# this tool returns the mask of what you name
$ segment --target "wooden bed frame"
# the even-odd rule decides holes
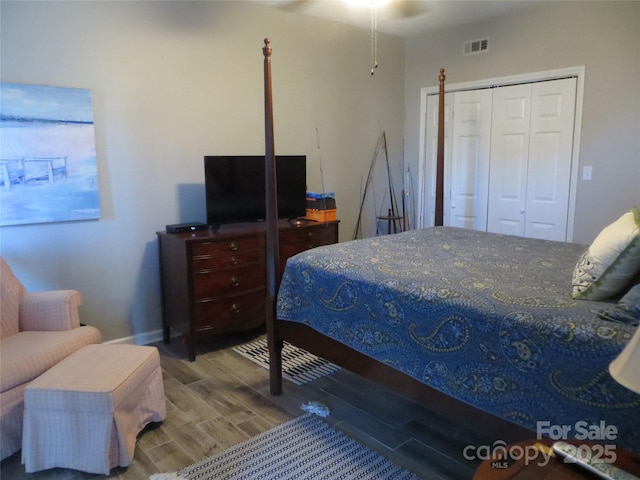
[[[278,320],[276,314],[276,298],[282,272],[278,271],[279,262],[277,216],[277,189],[275,171],[271,71],[271,48],[269,39],[265,39],[263,48],[264,62],[266,170],[267,274],[266,327],[270,359],[270,390],[273,395],[282,394],[282,362],[281,353],[284,341],[304,349],[348,370],[381,384],[400,394],[425,406],[438,414],[469,423],[479,430],[488,430],[503,441],[512,442],[533,438],[534,432],[453,398],[391,367],[346,346],[302,324]],[[436,192],[436,208],[435,225],[443,225],[444,126],[444,69],[440,69],[439,107]]]

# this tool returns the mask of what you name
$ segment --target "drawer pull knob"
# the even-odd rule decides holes
[[[236,315],[239,314],[241,310],[240,305],[239,305],[235,303],[231,305],[231,310],[232,314]]]
[[[232,265],[236,265],[238,264],[238,260],[237,257],[233,256],[230,259],[230,264]]]
[[[311,231],[310,230],[307,234],[309,238],[313,238],[314,237],[314,233]]]
[[[229,245],[229,249],[232,251],[237,251],[238,249],[238,247],[236,243],[235,242],[231,242]]]
[[[229,282],[232,287],[237,287],[240,285],[240,281],[235,277],[231,277],[230,282]]]

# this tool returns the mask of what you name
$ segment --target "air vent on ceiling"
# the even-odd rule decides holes
[[[489,47],[489,38],[485,38],[481,39],[475,40],[465,42],[463,48],[463,54],[468,55],[480,53],[488,51]]]

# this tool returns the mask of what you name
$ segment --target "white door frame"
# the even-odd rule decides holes
[[[579,160],[585,73],[585,66],[574,66],[565,68],[487,79],[445,85],[445,92],[451,92],[487,88],[572,77],[577,77],[576,93],[575,117],[573,139],[573,144],[567,225],[567,241],[571,242],[573,238],[577,186],[579,175]],[[418,228],[430,227],[430,214],[425,209],[427,190],[426,165],[427,157],[426,147],[427,111],[427,96],[439,93],[439,86],[421,87],[420,111],[419,166],[418,193],[418,208],[416,222]]]

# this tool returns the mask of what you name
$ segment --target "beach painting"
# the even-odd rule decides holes
[[[41,223],[87,220],[100,218],[100,205],[92,103],[90,90],[81,89],[4,83],[0,83],[0,226]]]

